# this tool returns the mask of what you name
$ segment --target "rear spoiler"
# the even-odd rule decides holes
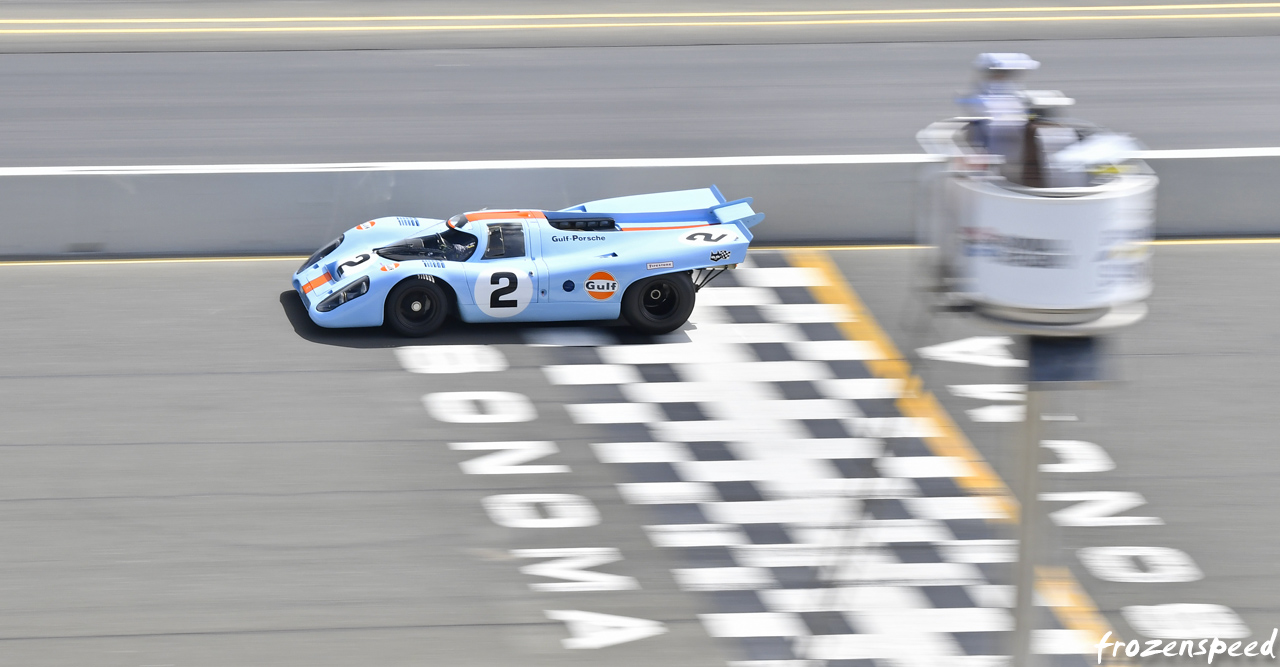
[[[629,196],[589,202],[555,212],[547,212],[547,220],[608,219],[622,225],[631,224],[696,223],[711,224],[740,223],[744,230],[764,220],[764,214],[752,210],[752,197],[728,202],[713,184],[710,188]]]

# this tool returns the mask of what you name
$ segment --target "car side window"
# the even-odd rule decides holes
[[[526,256],[525,238],[521,223],[497,223],[488,225],[488,242],[483,259],[522,257]]]

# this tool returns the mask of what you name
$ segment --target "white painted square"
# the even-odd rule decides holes
[[[634,383],[643,382],[643,378],[639,372],[634,366],[613,364],[581,364],[579,365],[560,365],[543,367],[543,371],[549,382],[554,385],[597,385]]]
[[[611,333],[601,328],[583,327],[536,328],[526,329],[523,333],[523,337],[528,345],[535,346],[564,347],[595,347],[616,344],[618,339]]]
[[[976,566],[970,564],[948,563],[918,563],[881,562],[877,563],[853,564],[841,568],[839,577],[841,581],[877,583],[885,585],[918,586],[949,586],[978,584],[987,582],[984,576]]]
[[[851,635],[815,635],[808,639],[800,649],[800,654],[805,658],[817,660],[853,660],[884,659],[904,651],[902,647],[895,645],[902,640],[894,637],[872,634],[853,634]]]
[[[740,284],[756,287],[798,287],[825,286],[829,284],[824,273],[816,269],[808,267],[769,267],[738,271],[735,276]]]
[[[856,503],[850,499],[836,498],[811,498],[770,501],[717,502],[702,505],[703,512],[711,520],[716,522],[746,524],[755,523],[781,523],[805,525],[838,525],[846,523],[855,516]]]
[[[1032,631],[1032,648],[1035,653],[1045,655],[1096,655],[1096,649],[1094,645],[1099,640],[1087,631],[1080,630],[1058,629],[1037,629]]]
[[[810,634],[805,624],[797,615],[771,612],[753,612],[749,613],[716,613],[699,615],[708,634],[715,638],[758,637],[788,637],[805,636]]]
[[[665,415],[656,405],[643,403],[599,403],[597,404],[565,404],[565,408],[573,420],[579,424],[643,423],[657,422],[666,419]]]
[[[618,483],[617,487],[624,500],[630,504],[677,504],[718,502],[721,498],[713,485],[699,482],[654,482],[652,483]]]
[[[860,524],[863,536],[867,543],[879,543],[883,544],[909,542],[914,543],[928,542],[930,543],[954,539],[954,535],[946,525],[940,521],[913,519],[903,520],[871,520]]]
[[[881,418],[863,418],[855,420],[851,425],[855,434],[861,437],[883,438],[900,437],[931,438],[939,436],[941,432],[932,418],[895,417],[883,417]]]
[[[742,344],[757,343],[782,343],[804,339],[804,332],[796,325],[780,323],[763,322],[761,323],[713,323],[699,324],[684,331],[690,341],[702,343]]]
[[[786,345],[794,358],[805,360],[827,361],[850,360],[865,360],[880,359],[885,356],[879,346],[873,342],[860,340],[828,340],[818,341],[796,340]]]
[[[853,400],[897,399],[901,397],[904,383],[901,379],[863,378],[842,378],[815,381],[815,388],[823,395],[830,398]]]
[[[967,497],[925,497],[904,499],[903,502],[912,514],[921,518],[940,520],[974,519],[995,520],[1008,518],[1001,504],[996,498],[988,496],[969,496]]]
[[[904,629],[914,629],[926,632],[1004,632],[1013,630],[1014,618],[1006,609],[975,607],[956,607],[954,608],[933,608],[902,610],[883,610],[878,620],[885,625],[896,625]]]
[[[659,547],[693,547],[743,545],[749,544],[750,540],[741,526],[725,524],[670,524],[644,526],[645,531],[653,545]]]
[[[1011,563],[1017,561],[1017,540],[1008,540],[992,539],[990,540],[955,540],[940,543],[936,545],[942,557],[949,562],[970,563]]]
[[[763,316],[770,321],[800,324],[801,323],[842,322],[855,320],[851,311],[844,304],[777,304],[760,306]]]
[[[697,301],[716,306],[758,306],[768,304],[777,304],[779,300],[776,292],[771,289],[759,287],[707,287],[698,292]]]
[[[884,446],[882,440],[865,438],[804,438],[773,442],[758,442],[730,443],[729,448],[741,459],[784,460],[782,459],[844,459],[877,458],[883,454]]]
[[[777,582],[769,570],[758,568],[734,567],[721,567],[717,568],[680,568],[671,570],[678,585],[684,591],[751,590],[763,589],[777,587]]]
[[[590,443],[598,459],[603,463],[641,463],[682,461],[691,460],[692,455],[684,444],[664,442],[635,442],[629,443],[619,442],[617,443]]]
[[[782,399],[781,392],[775,385],[765,383],[745,382],[732,384],[721,382],[655,382],[649,383],[625,385],[620,388],[627,400],[635,402],[690,402],[701,403],[722,401]]]
[[[882,475],[888,477],[915,478],[954,478],[972,476],[971,466],[967,461],[955,457],[933,456],[916,456],[914,457],[888,457],[877,459],[876,466]]]
[[[685,380],[729,383],[750,382],[811,381],[831,378],[833,374],[829,366],[823,362],[805,361],[763,361],[750,360],[745,362],[733,363],[692,363],[677,368],[677,373]],[[747,351],[751,348],[739,348]]]
[[[711,420],[707,421],[666,421],[649,424],[655,436],[663,441],[684,442],[722,441],[772,441],[797,438],[809,434],[798,422],[763,420],[756,422],[740,420]]]
[[[810,480],[839,477],[839,472],[829,462],[803,459],[792,459],[788,460],[739,460],[717,461],[685,461],[676,463],[675,467],[681,479],[708,482],[770,480]]]
[[[610,346],[599,348],[599,353],[604,362],[616,364],[671,364],[738,363],[753,361],[756,357],[749,347],[731,344],[703,343],[684,343],[627,345]]]
[[[762,415],[774,419],[806,420],[811,419],[849,419],[863,416],[852,401],[833,399],[792,399],[790,400],[756,401],[726,401],[723,405],[734,410],[741,415]]]
[[[802,544],[750,544],[731,547],[735,561],[743,566],[772,568],[777,567],[824,567],[836,561],[841,555],[838,549],[822,546]]]
[[[760,480],[755,483],[766,498],[778,500],[792,498],[817,497],[880,498],[898,498],[916,496],[920,493],[918,488],[911,480],[887,478],[842,478],[836,473],[829,479],[793,480]]]

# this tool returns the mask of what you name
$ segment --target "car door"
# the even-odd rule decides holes
[[[523,320],[528,317],[527,308],[539,301],[538,266],[531,255],[524,223],[514,221],[488,222],[484,227],[484,246],[482,255],[468,262],[468,276],[477,309],[486,316],[497,319],[506,319],[524,315]]]

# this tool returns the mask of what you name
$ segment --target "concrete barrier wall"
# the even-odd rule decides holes
[[[757,230],[758,244],[863,243],[904,242],[914,239],[912,194],[920,156],[844,156],[851,159],[834,163],[700,164],[698,160],[655,162],[655,166],[620,166],[605,160],[606,166],[534,166],[434,165],[401,169],[369,166],[277,168],[261,173],[212,173],[191,167],[187,173],[159,173],[155,170],[87,170],[83,173],[49,170],[0,170],[0,200],[5,203],[0,225],[0,256],[14,258],[55,256],[140,255],[305,254],[359,222],[386,215],[446,217],[465,210],[514,207],[557,209],[593,199],[717,184],[728,198],[755,197],[756,208],[769,216]],[[1255,157],[1151,157],[1151,163],[1161,178],[1157,233],[1163,236],[1218,236],[1280,234],[1280,156]]]

